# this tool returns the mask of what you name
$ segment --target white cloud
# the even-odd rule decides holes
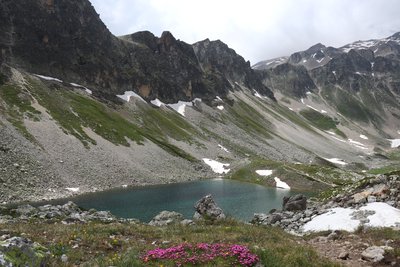
[[[182,0],[90,0],[105,23],[114,34],[119,35],[131,33],[142,30],[149,30],[158,36],[165,30],[171,31],[174,36],[186,42],[191,43],[208,38],[213,40],[220,39],[253,64],[260,60],[290,54],[296,51],[305,49],[318,42],[333,46],[340,46],[356,40],[386,37],[400,30],[400,17],[397,13],[400,8],[400,1],[396,0],[323,0],[249,0],[245,1],[227,0],[206,0],[200,1]]]

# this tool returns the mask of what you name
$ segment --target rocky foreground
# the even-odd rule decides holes
[[[396,175],[381,175],[373,178],[364,180],[358,184],[347,187],[340,191],[333,192],[333,196],[324,201],[308,200],[302,194],[283,199],[282,210],[272,210],[267,214],[256,214],[251,222],[255,225],[275,226],[293,234],[305,236],[303,240],[298,242],[310,245],[327,257],[337,260],[350,266],[366,266],[370,263],[395,266],[399,266],[400,260],[396,253],[399,253],[400,240],[384,237],[380,245],[366,243],[357,235],[363,231],[368,231],[370,220],[376,211],[362,209],[373,202],[387,205],[394,209],[400,207],[400,177]],[[108,225],[145,225],[135,219],[118,218],[108,211],[84,210],[71,202],[61,205],[48,205],[37,207],[29,205],[22,205],[15,208],[0,207],[0,266],[24,266],[29,263],[38,266],[45,264],[52,253],[50,249],[26,237],[24,233],[18,235],[2,227],[4,225],[23,224],[29,223],[55,225],[90,225],[94,223]],[[151,220],[146,227],[170,227],[174,225],[180,225],[180,227],[201,227],[206,221],[210,226],[227,220],[223,211],[214,201],[210,195],[204,197],[195,204],[193,219],[185,219],[182,214],[172,211],[163,211]],[[359,222],[356,234],[346,234],[341,227],[340,222],[330,224],[324,233],[307,237],[312,230],[307,229],[307,224],[321,216],[328,215],[336,208],[354,209],[351,219]],[[395,223],[390,225],[391,231],[400,232],[400,211],[398,218],[394,218]],[[62,253],[59,257],[59,261],[65,263],[69,262],[67,254]],[[80,247],[77,242],[74,247]]]

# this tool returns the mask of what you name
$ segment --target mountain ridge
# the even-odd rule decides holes
[[[400,132],[400,108],[398,102],[400,78],[396,51],[397,42],[389,41],[391,50],[384,49],[385,56],[376,56],[368,50],[352,50],[340,53],[321,66],[311,69],[301,64],[304,59],[278,64],[266,70],[254,70],[246,60],[221,41],[202,40],[192,45],[176,39],[171,32],[165,32],[159,37],[147,31],[116,37],[105,28],[89,1],[31,1],[26,7],[23,0],[1,2],[0,21],[4,31],[0,32],[1,63],[0,90],[0,169],[4,185],[0,190],[0,202],[11,202],[55,198],[118,187],[177,182],[221,176],[275,187],[273,176],[259,176],[256,170],[270,170],[293,189],[316,191],[357,181],[369,173],[379,172],[381,168],[397,168],[397,153],[392,147]],[[312,58],[314,63],[323,58],[317,52],[326,53],[331,48],[319,45],[300,55]],[[36,11],[29,14],[27,7]],[[225,167],[221,171],[216,165]]]

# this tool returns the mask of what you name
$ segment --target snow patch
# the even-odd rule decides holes
[[[218,147],[222,150],[228,153],[229,153],[229,150],[223,146],[219,144],[218,143]]]
[[[337,158],[323,158],[326,160],[335,164],[343,165],[347,165],[347,164],[344,160]]]
[[[319,110],[309,105],[306,105],[307,107],[316,111],[319,112]]]
[[[308,95],[312,94],[309,90],[308,92],[307,90],[306,95]]]
[[[360,223],[359,221],[351,219],[351,214],[355,211],[347,208],[334,208],[325,213],[317,216],[303,226],[303,231],[308,232],[313,231],[318,232],[316,231],[335,230],[343,230],[351,232],[357,229]]]
[[[334,136],[332,136],[330,137],[336,140],[341,142],[346,143],[346,141],[341,139]]]
[[[155,99],[150,101],[150,103],[158,107],[162,107],[160,106],[165,105],[164,103],[157,98]]]
[[[319,60],[315,60],[319,63],[320,63],[325,59],[325,57]]]
[[[286,189],[290,189],[290,186],[286,183],[280,180],[278,177],[274,177],[274,179],[276,183],[276,187],[279,188]]]
[[[54,81],[62,83],[63,81],[59,79],[47,76],[35,74],[33,75],[36,76],[42,79],[50,81]]]
[[[81,85],[75,83],[71,83],[69,84],[75,87],[81,88],[85,90],[85,92],[91,95],[92,94],[92,90],[89,89]]]
[[[400,146],[400,139],[388,139],[391,143],[391,148],[396,148]]]
[[[294,110],[290,107],[289,106],[289,110],[293,111]]]
[[[263,98],[256,90],[254,94],[254,95],[259,98]]]
[[[323,110],[321,110],[321,113],[324,114],[329,113],[327,111]]]
[[[220,111],[224,110],[224,106],[220,105],[216,107],[218,108],[216,109],[222,110]]]
[[[273,170],[257,170],[255,171],[258,175],[263,176],[268,176],[272,174],[273,172]]]
[[[123,183],[122,188],[127,188],[129,186],[125,184],[124,185]]]
[[[167,105],[183,116],[185,116],[185,107],[188,106],[193,106],[193,104],[192,102],[178,101],[178,103],[171,104],[167,104]]]
[[[80,190],[79,187],[75,188],[70,187],[68,188],[64,188],[67,190],[73,192],[78,192]]]
[[[366,145],[363,144],[357,141],[351,140],[353,139],[348,139],[349,143],[350,143],[358,147],[361,147],[366,148]]]
[[[126,101],[127,102],[129,102],[132,96],[133,97],[134,97],[146,103],[147,103],[143,98],[134,92],[132,91],[125,91],[123,95],[115,95],[118,97]]]
[[[304,101],[303,97],[302,99],[301,97],[301,103],[304,104],[305,104]]]
[[[365,140],[368,140],[368,137],[364,135],[361,134],[359,137]]]
[[[217,161],[206,158],[201,159],[208,165],[210,166],[213,171],[214,172],[220,174],[225,174],[229,172],[230,170],[231,169],[226,169],[227,166],[228,168],[230,164],[226,163],[221,163]]]
[[[356,230],[361,224],[360,220],[354,218],[354,212],[361,210],[364,211],[374,211],[375,213],[368,216],[369,222],[365,223],[365,226],[370,227],[393,227],[400,223],[400,210],[382,202],[372,202],[358,209],[348,208],[335,208],[331,209],[326,213],[317,216],[303,226],[303,230],[306,232],[315,231],[342,230],[352,232]]]

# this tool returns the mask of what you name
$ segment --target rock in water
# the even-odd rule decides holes
[[[171,211],[162,211],[152,219],[149,223],[149,225],[156,226],[164,226],[172,224],[177,224],[184,220],[184,219],[183,215],[177,212]]]
[[[301,194],[299,194],[292,196],[283,198],[283,210],[286,211],[296,211],[305,210],[307,205],[307,200],[305,196]]]
[[[193,217],[195,220],[204,219],[213,221],[218,220],[225,219],[226,217],[222,209],[216,204],[211,195],[207,195],[201,199],[196,203],[194,207],[196,211]]]

